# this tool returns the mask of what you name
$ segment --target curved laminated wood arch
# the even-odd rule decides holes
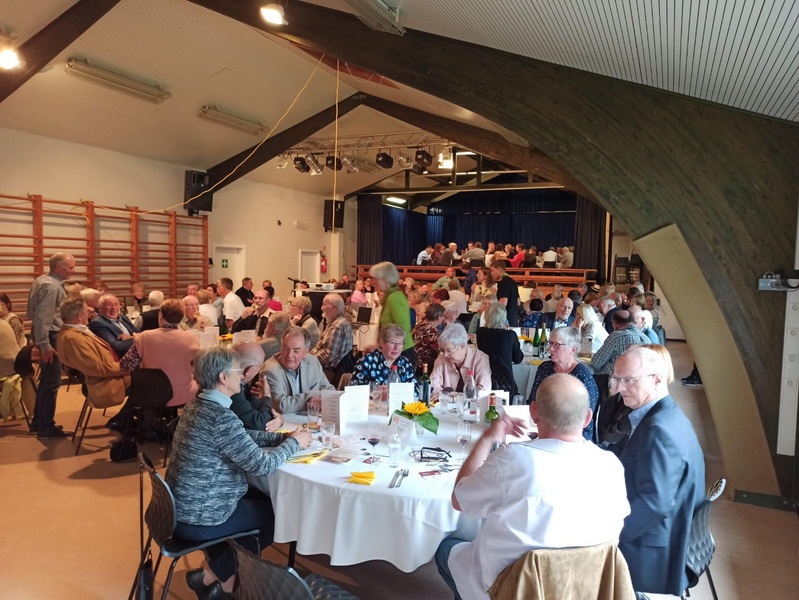
[[[298,2],[291,3],[290,26],[275,29],[260,21],[255,1],[192,0],[199,4],[270,33],[317,49],[473,111],[523,137],[579,180],[608,211],[623,221],[667,296],[681,323],[690,324],[685,335],[696,352],[729,478],[736,489],[762,493],[790,495],[792,460],[776,454],[784,295],[756,292],[757,279],[764,271],[792,270],[799,184],[799,127],[680,96],[475,45],[413,31],[401,37],[371,31],[351,15]],[[705,311],[697,302],[713,304]]]

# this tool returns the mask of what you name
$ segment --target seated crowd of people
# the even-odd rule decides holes
[[[328,293],[322,301],[322,322],[314,320],[308,296],[296,296],[284,311],[268,281],[256,292],[249,277],[237,291],[227,277],[210,286],[188,285],[184,298],[167,298],[157,289],[148,293],[137,283],[130,302],[96,289],[64,288],[76,265],[71,255],[57,254],[50,259],[50,272],[38,278],[31,289],[28,312],[33,322],[32,338],[40,352],[41,374],[31,429],[44,439],[70,435],[55,423],[56,374],[63,364],[84,374],[87,396],[96,407],[123,405],[107,426],[125,433],[134,408],[124,398],[138,369],[162,369],[173,389],[168,408],[182,408],[166,479],[176,496],[176,536],[200,542],[257,527],[261,549],[271,543],[274,517],[270,498],[247,487],[246,474],[266,475],[312,441],[307,430],[279,434],[284,416],[320,402],[322,391],[336,389],[343,374],[350,373],[350,385],[386,384],[394,369],[402,382],[415,381],[423,370],[429,372],[433,398],[444,392],[462,392],[472,376],[479,390],[503,389],[517,394],[512,366],[524,360],[514,327],[548,327],[551,357],[539,366],[527,403],[538,426],[539,440],[491,451],[507,434],[520,431],[520,422],[503,415],[479,439],[458,475],[452,500],[455,509],[484,520],[476,540],[446,539],[436,555],[437,567],[457,598],[483,598],[501,571],[529,549],[619,543],[637,591],[679,594],[685,588],[684,559],[691,516],[702,499],[704,472],[702,453],[690,424],[667,392],[674,373],[658,332],[657,298],[637,281],[623,294],[611,285],[565,289],[556,285],[545,298],[534,289],[529,301],[520,304],[517,286],[506,272],[507,260],[491,260],[469,281],[460,281],[452,267],[433,285],[400,279],[398,270],[390,261],[373,265],[366,280],[340,280],[353,294]],[[235,566],[230,548],[224,544],[207,548],[208,568],[188,572],[188,584],[201,597],[227,597],[233,586]],[[353,327],[346,305],[364,302],[380,306],[378,344],[354,354]],[[190,331],[223,325],[230,331],[255,330],[255,340],[199,352],[199,338]],[[0,334],[20,347],[23,342],[9,301],[0,293]],[[601,500],[581,493],[592,484],[603,488]],[[593,356],[593,373],[576,358],[584,351]],[[541,503],[533,512],[548,516],[531,524],[531,503]],[[496,552],[486,551],[487,537],[503,548]],[[603,422],[592,418],[601,403]]]
[[[488,242],[485,249],[481,241],[467,243],[466,249],[460,255],[457,243],[451,242],[446,245],[439,243],[428,246],[418,254],[413,264],[421,266],[454,266],[462,264],[475,267],[490,267],[493,262],[501,260],[508,262],[508,268],[572,268],[574,260],[574,246],[551,246],[546,250],[540,249],[534,245],[527,246],[523,243],[509,244],[503,244],[499,242]]]

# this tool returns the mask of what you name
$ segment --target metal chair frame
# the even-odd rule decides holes
[[[21,349],[17,355],[14,362],[14,372],[21,377],[23,388],[25,380],[29,380],[35,392],[37,391],[37,385],[35,377],[36,373],[35,367],[32,358],[32,352],[35,346],[31,344]],[[24,402],[24,388],[23,390],[23,397],[21,397],[20,402],[27,425],[29,429],[31,424],[29,413]]]
[[[182,557],[210,546],[224,542],[228,538],[236,538],[254,535],[258,544],[258,529],[241,532],[234,535],[202,542],[193,542],[173,537],[173,533],[177,523],[174,497],[169,486],[155,469],[151,460],[139,451],[140,479],[140,540],[144,541],[144,522],[148,528],[148,536],[146,542],[142,543],[140,557],[129,599],[133,599],[138,583],[138,572],[144,566],[153,540],[159,548],[159,555],[153,570],[153,577],[157,576],[162,557],[172,558],[161,598],[166,600],[176,564]],[[151,485],[151,499],[146,511],[144,511],[143,492],[144,471],[149,474]]]

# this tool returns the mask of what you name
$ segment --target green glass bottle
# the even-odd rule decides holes
[[[496,394],[491,393],[489,397],[489,405],[484,417],[484,421],[486,425],[490,425],[492,421],[498,419],[500,415],[499,414],[496,407]]]

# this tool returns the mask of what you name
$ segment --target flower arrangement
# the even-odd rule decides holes
[[[394,414],[402,417],[419,424],[420,426],[436,435],[440,421],[431,413],[429,407],[423,402],[404,403],[401,410],[394,410]]]

